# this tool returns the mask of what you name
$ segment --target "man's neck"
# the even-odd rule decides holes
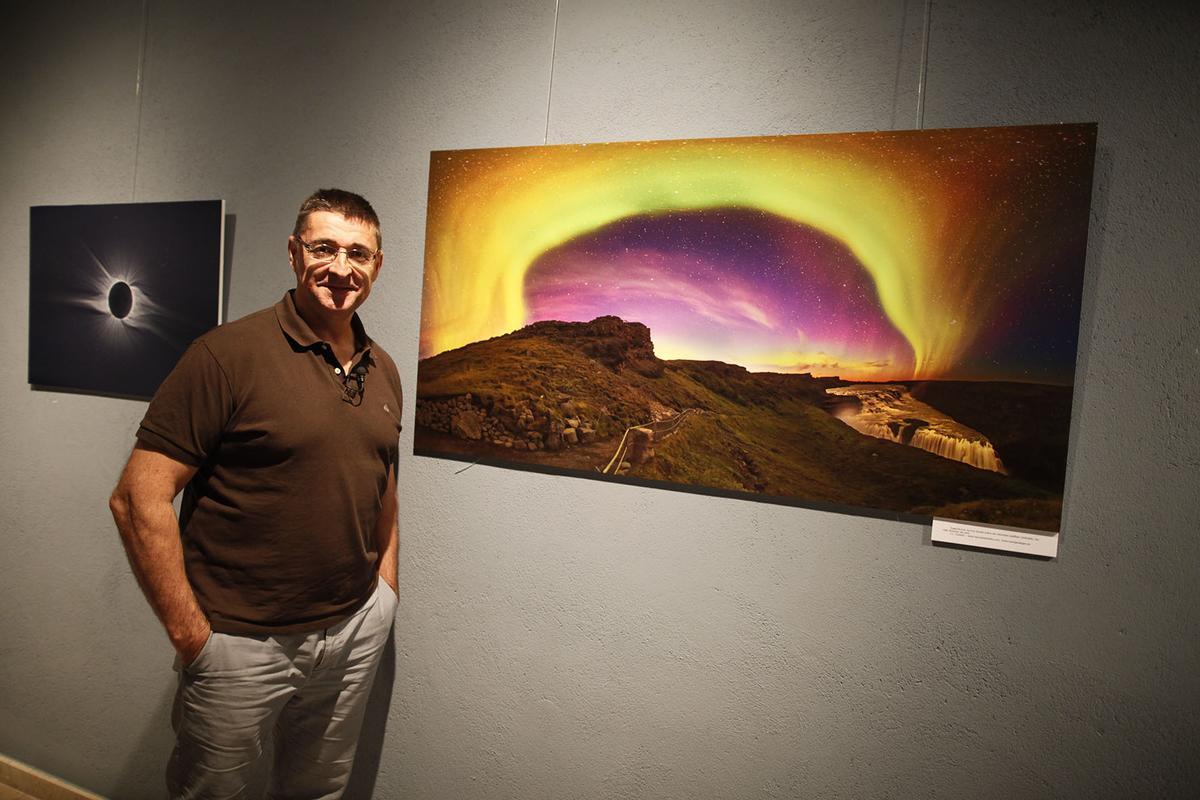
[[[352,323],[354,312],[341,313],[331,312],[321,307],[309,308],[301,300],[301,296],[298,291],[294,296],[296,300],[296,308],[299,315],[317,337],[331,345],[337,358],[345,367],[353,357],[357,344]]]

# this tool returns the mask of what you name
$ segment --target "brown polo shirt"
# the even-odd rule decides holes
[[[274,306],[212,330],[193,342],[155,395],[136,435],[142,444],[198,469],[185,494],[180,520],[187,577],[214,630],[226,633],[294,633],[324,628],[354,613],[375,589],[379,551],[374,528],[381,509],[389,468],[397,462],[402,396],[398,372],[390,357],[368,338],[356,314],[353,323],[360,349],[351,368],[365,367],[362,393],[354,376],[347,381],[328,344],[318,339],[298,314],[290,291]]]

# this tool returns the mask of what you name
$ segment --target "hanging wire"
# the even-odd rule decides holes
[[[143,95],[144,74],[147,46],[149,11],[149,0],[143,0],[141,33],[135,90],[137,106],[136,115],[135,142],[131,197],[131,201],[136,202],[138,167],[142,121]]]
[[[559,16],[559,0],[555,0],[554,26],[553,30],[552,49],[548,87],[546,114],[546,123],[543,144],[548,144],[548,135],[550,123],[550,113],[554,73],[554,66],[556,51],[557,32]]]
[[[926,0],[924,14],[921,63],[918,88],[917,109],[917,129],[923,131],[924,106],[928,58],[928,50],[931,20],[931,12],[932,0]]]

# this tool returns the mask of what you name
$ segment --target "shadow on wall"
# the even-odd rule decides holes
[[[395,637],[395,625],[393,624],[371,692],[351,778],[344,796],[348,800],[370,800],[375,794],[375,784],[379,769],[396,674]]]
[[[1114,156],[1111,148],[1098,146],[1096,151],[1086,258],[1081,303],[1080,326],[1067,456],[1063,492],[1064,514],[1060,530],[1071,531],[1072,479],[1077,463],[1077,452],[1081,427],[1080,417],[1084,398],[1093,388],[1088,380],[1091,351],[1097,339],[1096,299],[1099,292],[1100,272],[1103,261],[1111,183],[1114,167]]]
[[[170,717],[173,704],[176,683],[174,679],[167,681],[167,688],[151,718],[147,721],[144,731],[132,751],[132,755],[120,771],[108,795],[114,798],[161,798],[166,792],[165,770],[173,745]]]
[[[227,213],[224,217],[224,246],[221,283],[222,290],[220,300],[221,311],[220,320],[222,324],[229,321],[229,304],[234,246],[236,227],[236,215]]]

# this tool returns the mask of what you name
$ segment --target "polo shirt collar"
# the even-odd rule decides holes
[[[295,304],[294,289],[288,291],[274,306],[276,317],[284,334],[302,348],[311,349],[324,342],[311,329],[299,314]],[[373,343],[368,335],[357,313],[351,318],[351,325],[355,335],[356,352],[369,352]]]

